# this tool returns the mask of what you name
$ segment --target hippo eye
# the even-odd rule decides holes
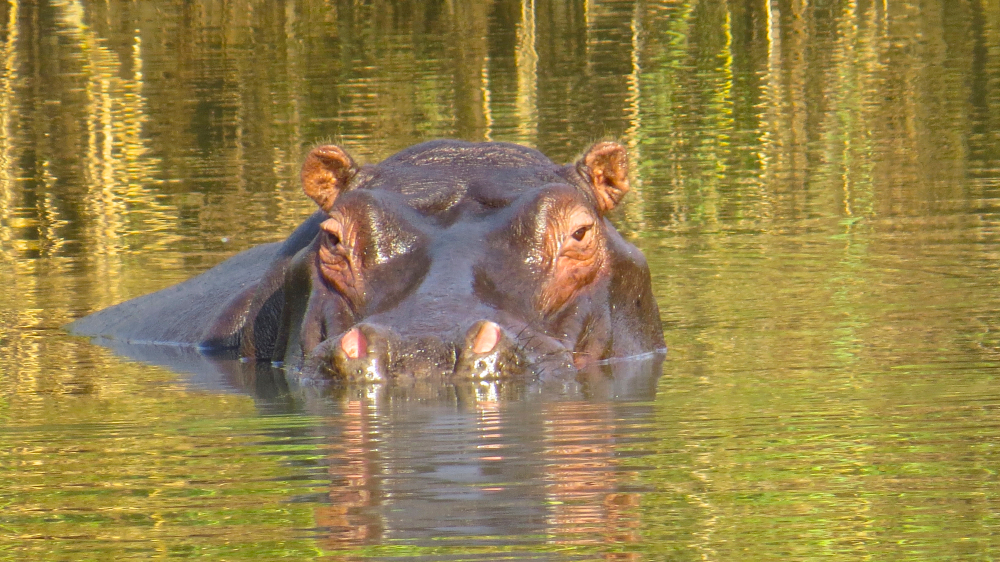
[[[339,234],[340,224],[337,220],[329,219],[321,223],[320,227],[327,235],[330,242],[331,246],[337,246],[341,244],[341,238]]]
[[[587,234],[593,227],[593,225],[587,225],[579,227],[575,232],[573,232],[572,236],[575,240],[579,242],[583,240]]]

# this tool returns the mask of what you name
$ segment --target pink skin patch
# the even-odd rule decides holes
[[[496,323],[489,321],[485,321],[481,326],[473,342],[472,349],[473,353],[482,354],[489,353],[496,347],[501,335],[500,327]]]
[[[342,337],[340,345],[346,356],[351,359],[359,359],[367,354],[367,342],[364,336],[358,328],[354,328],[345,333]]]

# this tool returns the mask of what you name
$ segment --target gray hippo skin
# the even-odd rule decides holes
[[[107,308],[69,324],[70,332],[129,344],[151,343],[196,346],[202,353],[284,363],[307,377],[357,382],[384,381],[398,376],[491,379],[566,375],[612,359],[639,356],[665,350],[661,324],[645,259],[604,217],[629,190],[626,151],[617,143],[594,144],[574,165],[556,165],[536,150],[509,143],[474,143],[445,140],[414,145],[373,166],[358,166],[339,146],[319,146],[308,154],[300,174],[305,193],[321,208],[282,242],[252,248],[184,283]]]

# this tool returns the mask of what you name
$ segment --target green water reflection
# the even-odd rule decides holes
[[[997,557],[1000,336],[1000,7],[980,1],[622,0],[100,2],[11,0],[0,6],[0,559],[23,560],[361,558],[707,560],[873,559],[884,560],[989,560]],[[375,161],[415,142],[438,137],[522,142],[567,162],[596,139],[616,137],[629,147],[635,189],[615,221],[649,256],[670,352],[654,398],[630,403],[578,395],[546,397],[493,388],[420,394],[421,400],[373,395],[321,396],[290,391],[276,374],[235,366],[224,378],[205,380],[127,361],[60,331],[65,323],[90,311],[175,283],[257,243],[279,239],[314,208],[300,193],[296,176],[303,153],[320,140],[341,143],[361,161]]]

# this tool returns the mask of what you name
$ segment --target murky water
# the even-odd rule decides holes
[[[0,8],[0,558],[14,560],[278,559],[569,560],[993,560],[1000,554],[1000,65],[1000,8],[982,1],[736,1],[246,2],[10,2]],[[630,148],[635,190],[615,221],[648,254],[670,349],[661,377],[537,392],[515,387],[413,388],[328,395],[288,386],[280,371],[236,363],[193,374],[132,362],[62,331],[61,326],[85,313],[186,279],[242,249],[279,238],[313,210],[295,179],[301,158],[315,142],[333,139],[362,160],[375,161],[413,143],[436,137],[521,141],[565,162],[603,136],[621,139]]]

